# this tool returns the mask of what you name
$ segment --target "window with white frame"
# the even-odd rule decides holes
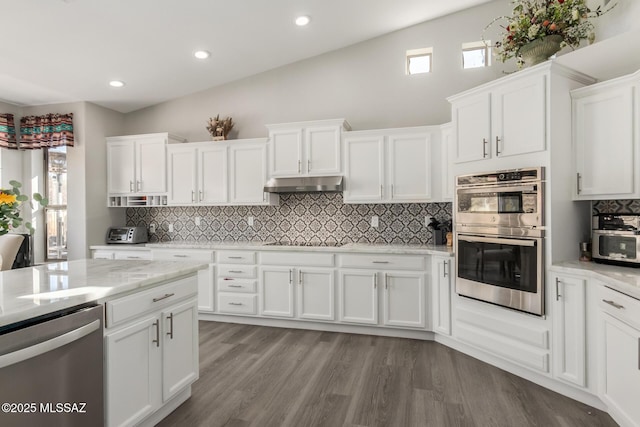
[[[433,48],[429,46],[428,48],[414,49],[406,51],[406,74],[409,75],[428,73],[432,72],[432,58]]]
[[[45,247],[45,255],[47,260],[63,260],[67,259],[67,167],[66,146],[60,146],[43,150],[45,154],[46,192],[49,202],[45,209],[45,232],[46,236]]]
[[[491,65],[490,57],[491,51],[491,42],[487,40],[488,41],[482,41],[466,43],[462,43],[462,65],[463,69],[477,68],[486,67]]]

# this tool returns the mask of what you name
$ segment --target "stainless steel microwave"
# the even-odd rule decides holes
[[[106,239],[106,244],[127,244],[148,243],[148,235],[146,227],[136,226],[134,227],[110,227],[107,232]]]

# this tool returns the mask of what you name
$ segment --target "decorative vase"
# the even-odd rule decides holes
[[[212,140],[215,141],[222,141],[226,140],[226,137],[224,136],[212,136]]]
[[[549,35],[542,38],[534,40],[531,42],[521,47],[518,52],[522,59],[526,67],[529,67],[538,64],[547,60],[553,55],[561,49],[560,45],[563,40],[562,36],[558,35]]]

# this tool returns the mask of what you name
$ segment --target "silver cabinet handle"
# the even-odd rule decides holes
[[[236,288],[240,288],[242,287],[241,285],[229,284],[228,287]]]
[[[159,320],[156,320],[153,324],[156,328],[156,339],[152,340],[153,341],[151,342],[156,344],[156,347],[159,347],[160,343],[160,332],[159,325],[160,327]]]
[[[577,189],[577,194],[580,194],[581,192],[581,178],[582,178],[580,173],[577,173],[577,183],[576,181]]]
[[[391,197],[393,200],[394,194],[394,184],[391,184]]]
[[[307,164],[307,172],[309,173],[311,170],[311,161],[312,160],[308,159]]]
[[[293,282],[293,269],[289,269],[289,284],[292,284]]]
[[[500,154],[499,148],[499,144],[500,140],[498,136],[496,136],[496,156],[497,158]]]
[[[133,185],[133,181],[130,180],[130,192],[134,192]]]
[[[170,324],[169,328],[169,332],[167,332],[167,336],[168,335],[170,339],[173,339],[173,318],[174,316],[172,312],[167,318],[169,319]]]
[[[152,302],[157,302],[168,298],[175,295],[174,293],[167,293],[161,297],[153,298]]]
[[[244,305],[242,303],[230,302],[229,301],[229,305],[238,306]]]
[[[373,276],[373,286],[375,290],[377,287],[377,273],[374,273]]]
[[[300,269],[298,270],[299,274],[299,284],[302,285],[303,283],[303,277],[302,270]]]
[[[373,264],[387,264],[390,262],[388,261],[372,261]]]
[[[638,368],[640,371],[640,338],[638,338]]]
[[[382,184],[380,187],[380,196],[381,198],[384,197],[384,189]]]
[[[243,257],[239,256],[230,256],[227,258],[232,259],[243,259]]]
[[[139,259],[142,257],[138,256],[127,256],[126,259]]]
[[[298,160],[298,173],[301,173],[301,162],[302,164],[301,160]]]
[[[240,274],[244,272],[241,270],[229,270],[230,273],[233,273]]]
[[[611,300],[607,300],[603,299],[602,301],[609,305],[610,305],[616,308],[617,309],[624,309],[625,307],[623,305],[616,303],[615,302]]]
[[[136,181],[137,183],[137,191],[140,192],[142,188],[142,181]]]
[[[486,146],[488,143],[488,142],[484,137],[483,139],[483,158],[485,158],[487,157]]]
[[[384,273],[384,277],[385,289],[388,289],[388,277],[387,273]]]
[[[204,197],[203,192],[201,189],[199,192],[199,197],[198,201],[203,201]]]
[[[191,201],[194,202],[195,202],[195,191],[192,190],[191,193]]]
[[[443,276],[445,279],[448,275],[447,270],[447,261],[445,260],[443,260]]]
[[[179,254],[175,254],[172,256],[180,258],[187,258],[188,256],[189,255]]]
[[[43,342],[0,356],[0,368],[2,368],[13,365],[59,348],[79,339],[99,329],[100,327],[100,320],[94,320],[94,321],[64,334]]]
[[[556,294],[556,301],[559,301],[560,295],[559,291],[559,287],[560,281],[558,277],[557,276],[555,280]]]

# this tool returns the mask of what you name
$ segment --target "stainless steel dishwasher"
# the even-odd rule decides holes
[[[67,310],[5,327],[0,330],[0,425],[4,427],[41,426],[102,426],[104,422],[103,393],[103,306],[90,306]]]

